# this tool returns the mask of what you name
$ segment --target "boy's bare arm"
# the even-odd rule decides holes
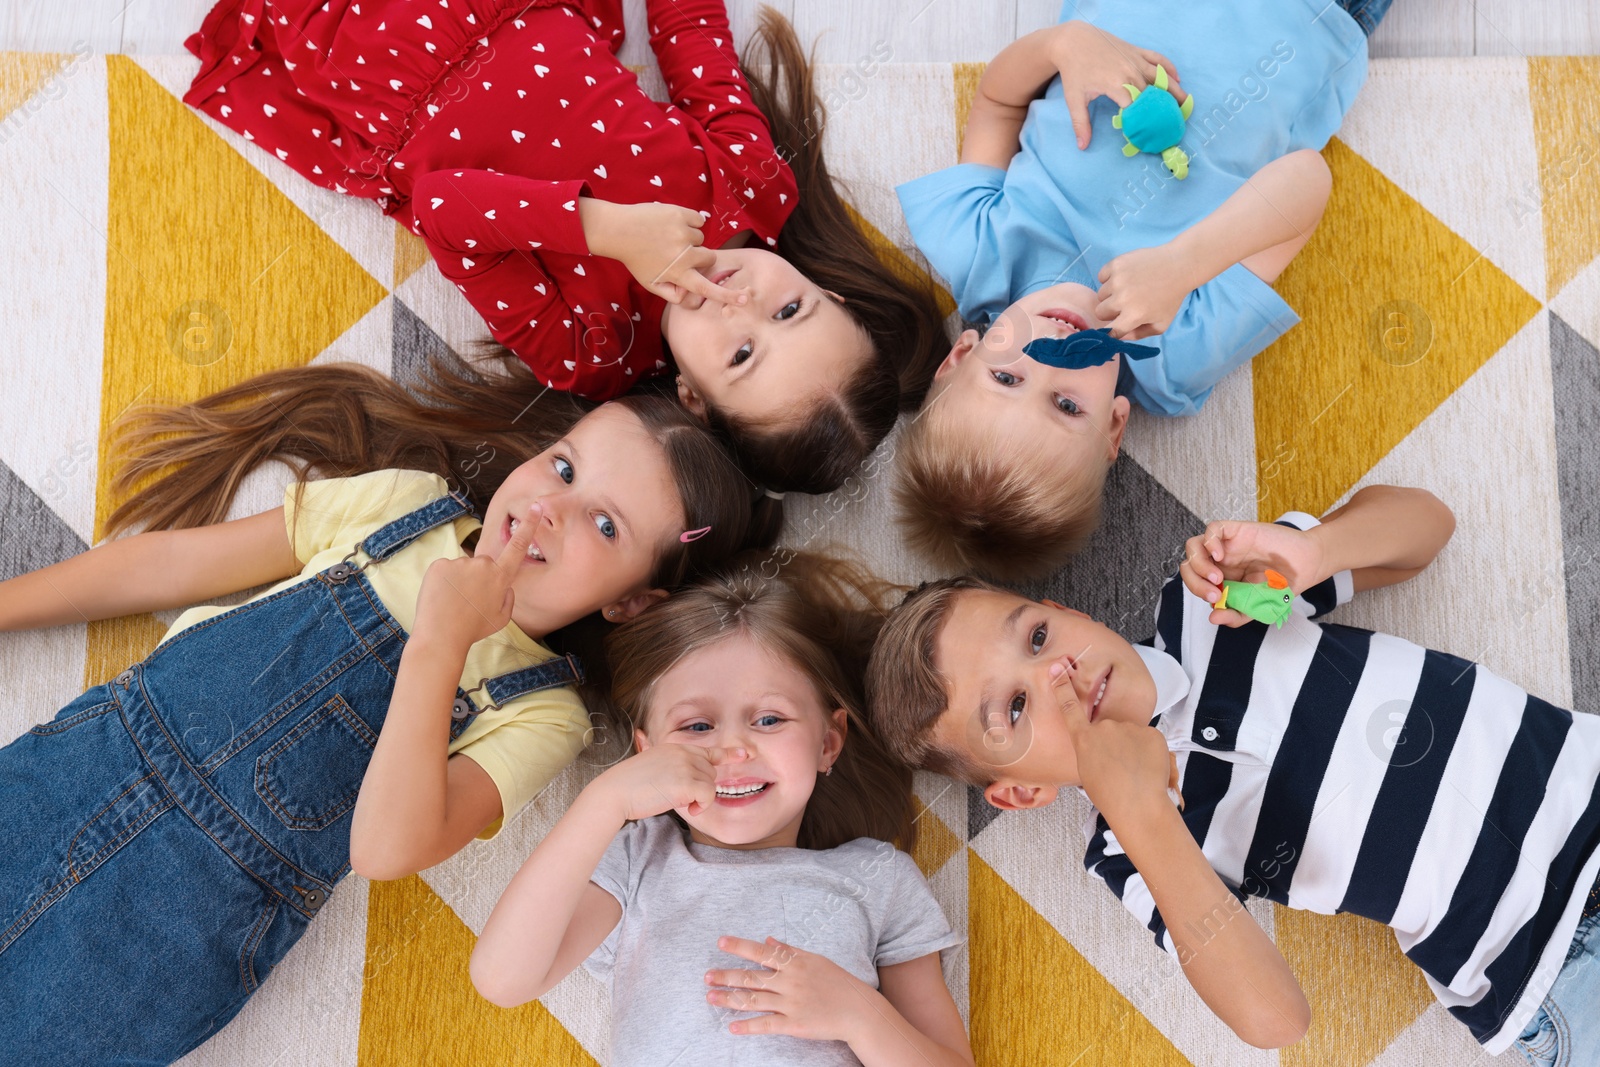
[[[1071,685],[1072,668],[1054,667],[1052,680],[1069,730],[1083,786],[1150,891],[1188,980],[1207,1006],[1243,1040],[1256,1047],[1273,1048],[1298,1042],[1310,1025],[1310,1008],[1290,969],[1274,944],[1219,878],[1188,831],[1167,793],[1173,763],[1161,733],[1146,725],[1106,720],[1090,723]]]
[[[1350,570],[1356,592],[1406,581],[1427,567],[1453,535],[1455,522],[1451,510],[1427,490],[1381,485],[1363,487],[1344,505],[1325,516],[1320,525],[1304,531],[1277,524],[1231,520],[1214,521],[1187,542],[1179,576],[1192,593],[1213,604],[1218,600],[1224,579],[1259,581],[1269,567],[1283,575],[1295,591],[1307,590],[1343,570]],[[1230,609],[1212,612],[1210,622],[1237,627],[1249,621],[1244,615]]]
[[[1171,90],[1180,104],[1187,96],[1176,84],[1177,72],[1171,61],[1158,53],[1136,47],[1085,22],[1074,20],[1028,34],[1005,48],[988,65],[978,85],[965,130],[960,161],[1006,168],[1020,147],[1020,134],[1030,103],[1058,72],[1063,78],[1063,91],[1071,116],[1079,148],[1087,147],[1090,139],[1088,103],[1104,94],[1124,107],[1132,101],[1125,84],[1141,87],[1154,81],[1156,64],[1164,66],[1174,82]]]
[[[1424,489],[1374,484],[1357,491],[1346,504],[1325,516],[1320,524],[1306,534],[1321,547],[1321,580],[1348,568],[1356,591],[1396,584],[1415,576],[1427,567],[1449,541],[1456,527],[1453,512],[1432,493]]]
[[[1099,274],[1101,287],[1096,316],[1110,323],[1113,335],[1141,339],[1167,330],[1188,294],[1239,262],[1267,283],[1275,280],[1310,237],[1321,218],[1331,187],[1331,175],[1325,162],[1314,150],[1299,150],[1267,163],[1215,210],[1163,245],[1130,251],[1108,262]]]

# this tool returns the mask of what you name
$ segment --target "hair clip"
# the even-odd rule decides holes
[[[712,526],[708,526],[694,530],[682,532],[679,537],[680,542],[686,544],[696,540],[710,532]]]
[[[1078,330],[1064,338],[1039,337],[1027,342],[1023,347],[1023,353],[1039,363],[1062,369],[1084,369],[1105,364],[1118,354],[1133,360],[1149,358],[1159,353],[1157,346],[1134,343],[1112,338],[1108,328]]]
[[[764,489],[763,491],[765,496],[779,501],[784,500],[785,494],[781,492],[777,492],[770,489]]]

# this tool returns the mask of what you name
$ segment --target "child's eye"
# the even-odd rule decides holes
[[[757,718],[756,725],[769,727],[779,725],[784,721],[783,717],[775,713],[766,713]]]
[[[1032,652],[1036,654],[1040,651],[1044,645],[1048,635],[1048,625],[1041,623],[1032,633],[1030,639],[1030,647]]]
[[[992,378],[1003,386],[1010,386],[1016,384],[1020,380],[1014,375],[1004,371],[991,371]]]
[[[1075,401],[1068,397],[1058,395],[1055,398],[1055,403],[1059,410],[1069,415],[1076,415],[1081,414],[1081,408]]]
[[[733,357],[731,365],[737,366],[751,358],[752,352],[752,346],[747,342],[736,351]]]
[[[712,729],[711,724],[706,722],[692,722],[679,727],[680,730],[690,732],[705,732]]]
[[[1012,698],[1008,708],[1008,713],[1010,724],[1015,725],[1018,720],[1025,709],[1026,701],[1026,695],[1023,693],[1019,693]]]
[[[602,512],[594,516],[594,520],[597,528],[606,539],[614,539],[616,535],[616,528],[614,522]]]
[[[567,484],[572,484],[574,477],[574,469],[570,463],[564,457],[556,456],[553,462],[554,469],[563,482]]]
[[[781,321],[794,317],[801,309],[803,305],[802,301],[791,301],[782,308],[776,317]]]

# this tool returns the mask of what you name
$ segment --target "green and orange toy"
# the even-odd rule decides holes
[[[1123,153],[1130,158],[1142,152],[1159,155],[1170,172],[1178,179],[1185,179],[1188,173],[1188,156],[1177,146],[1184,136],[1187,121],[1193,112],[1194,100],[1191,94],[1180,107],[1169,90],[1169,77],[1163,66],[1158,65],[1154,83],[1142,89],[1132,85],[1124,85],[1134,99],[1112,119],[1112,125],[1123,133],[1128,142],[1123,148]]]
[[[1253,583],[1228,580],[1223,582],[1222,594],[1212,607],[1218,609],[1231,609],[1257,621],[1280,628],[1291,613],[1295,595],[1284,576],[1270,569],[1265,572],[1265,582]]]

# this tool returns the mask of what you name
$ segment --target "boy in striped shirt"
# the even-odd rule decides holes
[[[887,743],[907,762],[979,785],[995,807],[1021,810],[1051,803],[1062,786],[1081,786],[1096,806],[1085,863],[1178,961],[1198,994],[1243,1040],[1262,1048],[1292,1044],[1310,1025],[1310,1008],[1285,960],[1238,901],[1251,894],[1314,912],[1353,912],[1387,924],[1441,1001],[1492,1054],[1517,1043],[1533,1063],[1600,1063],[1600,974],[1594,885],[1600,866],[1600,717],[1560,710],[1471,662],[1384,634],[1312,620],[1363,590],[1401,582],[1426,568],[1454,531],[1453,514],[1426,491],[1374,486],[1321,520],[1296,512],[1275,523],[1217,522],[1187,544],[1184,563],[1162,590],[1153,640],[1134,646],[1083,614],[963,578],[924,584],[890,617],[873,651],[868,683],[875,720]],[[1269,567],[1287,577],[1300,609],[1277,629],[1213,607],[1224,579],[1259,580]]]

